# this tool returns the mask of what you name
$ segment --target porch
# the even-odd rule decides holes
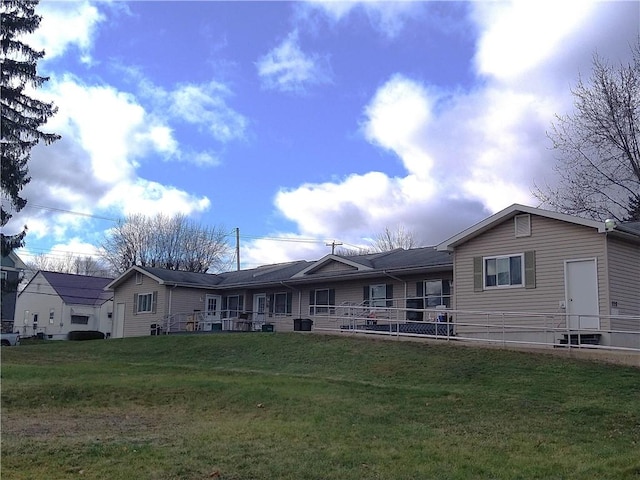
[[[223,318],[213,318],[205,312],[194,312],[192,313],[181,313],[173,314],[167,318],[163,323],[156,326],[158,330],[155,334],[168,334],[202,332],[255,332],[259,331],[270,332],[274,330],[273,323],[267,321],[264,314],[254,315],[253,312],[244,312],[240,313],[234,312],[236,315],[230,316],[228,311]],[[152,335],[154,334],[152,325]]]

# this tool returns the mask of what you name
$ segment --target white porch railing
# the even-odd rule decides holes
[[[362,305],[342,305],[335,308],[335,314],[308,316],[313,322],[313,330],[348,333],[410,336],[489,343],[576,348],[592,348],[640,352],[640,316],[597,316],[599,328],[576,328],[571,325],[593,324],[594,315],[585,316],[583,323],[581,316],[558,313],[480,311],[467,311],[448,309],[415,309],[384,307],[366,307]],[[422,320],[408,320],[420,314]]]

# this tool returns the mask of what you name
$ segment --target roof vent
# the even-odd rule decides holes
[[[529,214],[523,214],[521,215],[516,215],[514,219],[515,225],[515,237],[522,237],[531,236],[531,218]]]

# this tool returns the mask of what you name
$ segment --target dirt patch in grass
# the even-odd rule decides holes
[[[170,426],[178,424],[179,420],[174,411],[170,416],[167,412],[142,410],[138,411],[128,408],[126,413],[116,410],[111,410],[84,412],[59,410],[32,412],[19,414],[3,412],[2,419],[2,434],[6,439],[14,436],[18,438],[40,441],[49,441],[57,438],[74,439],[84,442],[88,439],[103,440],[125,439],[129,441],[143,440],[148,441],[160,441],[171,430]]]

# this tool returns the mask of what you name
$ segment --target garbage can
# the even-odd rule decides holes
[[[301,319],[301,321],[300,330],[305,331],[311,331],[312,329],[313,320],[309,319]]]
[[[298,318],[293,320],[294,324],[294,331],[300,331],[301,329],[301,325],[302,319]]]

